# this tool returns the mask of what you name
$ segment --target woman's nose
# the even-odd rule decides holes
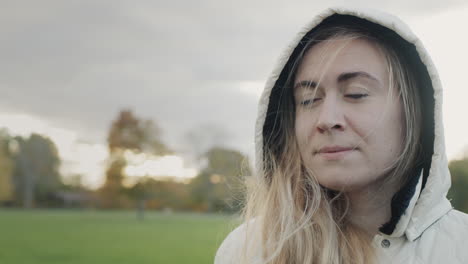
[[[323,133],[335,131],[343,131],[345,128],[345,120],[343,111],[337,99],[330,96],[323,98],[322,106],[321,104],[316,127],[319,133]]]

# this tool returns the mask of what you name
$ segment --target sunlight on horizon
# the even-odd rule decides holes
[[[54,142],[58,150],[62,162],[60,169],[64,182],[66,183],[72,180],[73,176],[82,175],[82,184],[87,187],[93,189],[97,189],[104,183],[107,160],[109,153],[107,146],[104,144],[83,142],[76,132],[62,128],[55,127],[46,121],[34,116],[23,114],[0,114],[0,124],[13,136],[29,137],[33,132],[49,138]],[[125,170],[131,178],[132,183],[136,181],[141,177],[148,175],[155,178],[164,176],[165,178],[172,177],[181,181],[195,177],[198,172],[195,168],[185,168],[183,159],[179,156],[173,155],[158,157],[146,154],[134,154],[130,152],[126,152],[126,157],[130,165]]]
[[[124,152],[125,159],[128,163],[124,171],[128,178],[126,184],[131,185],[135,183],[138,178],[145,177],[151,177],[156,179],[161,178],[161,179],[172,178],[178,181],[185,181],[194,177],[198,174],[198,170],[194,168],[185,168],[184,161],[180,156],[174,155],[156,156],[144,153],[135,153],[128,150]]]
[[[53,141],[57,148],[61,161],[60,171],[63,177],[64,182],[68,182],[72,176],[78,175],[82,175],[82,184],[87,187],[95,189],[102,185],[104,181],[102,176],[105,170],[105,162],[108,155],[107,147],[102,144],[82,142],[76,132],[66,129],[53,126],[48,122],[36,116],[24,114],[10,114],[8,115],[0,114],[0,124],[7,129],[11,135],[16,136],[29,137],[33,132],[49,138]]]

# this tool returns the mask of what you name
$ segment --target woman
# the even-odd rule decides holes
[[[244,223],[227,237],[217,252],[215,263],[462,263],[468,263],[468,251],[464,249],[464,241],[468,234],[468,216],[453,209],[446,197],[451,182],[446,159],[441,116],[442,88],[433,64],[419,41],[401,21],[386,14],[335,8],[324,12],[312,22],[287,51],[267,84],[260,101],[256,138],[257,154],[257,173],[249,186]]]

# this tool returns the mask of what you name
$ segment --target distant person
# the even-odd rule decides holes
[[[450,184],[450,177],[445,150],[442,117],[442,87],[434,65],[421,43],[405,24],[395,17],[376,11],[336,8],[326,10],[311,22],[284,54],[268,82],[260,100],[256,132],[256,156],[257,172],[252,182],[248,184],[248,196],[244,214],[245,222],[228,236],[217,251],[215,264],[240,263],[312,263],[316,264],[361,263],[447,263],[468,263],[468,216],[454,209],[446,197]]]

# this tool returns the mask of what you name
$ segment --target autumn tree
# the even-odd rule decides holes
[[[137,152],[145,152],[157,155],[164,155],[171,152],[161,140],[161,132],[158,126],[151,120],[138,119],[131,110],[122,110],[119,114],[116,120],[114,120],[111,126],[108,137],[108,146],[111,153],[115,153],[121,150],[131,150]]]
[[[248,164],[248,160],[243,154],[238,151],[222,147],[213,147],[204,154],[207,161],[207,165],[191,183],[191,191],[194,208],[201,211],[235,211],[239,210],[244,200],[244,177],[251,174],[250,166]]]
[[[61,162],[58,151],[54,143],[48,138],[38,134],[33,134],[28,138],[16,137],[13,139],[17,147],[16,153],[13,157],[15,166],[14,171],[14,179],[15,191],[17,198],[24,207],[31,208],[37,203],[42,206],[48,206],[55,202],[55,192],[62,188],[63,185],[59,171],[59,167]]]
[[[452,186],[448,194],[448,196],[451,200],[453,206],[457,209],[466,213],[468,213],[468,191],[467,193],[468,187],[468,158],[458,160],[454,160],[449,163],[449,167],[451,174],[452,182]]]
[[[140,181],[130,188],[129,191],[133,197],[137,197],[142,200],[147,200],[147,207],[153,209],[159,210],[163,209],[186,210],[190,208],[190,193],[187,184],[168,180],[160,180],[149,177],[143,177]]]
[[[0,204],[12,202],[14,198],[14,194],[13,175],[14,164],[11,156],[12,148],[12,141],[10,136],[5,129],[0,129]]]
[[[123,183],[125,176],[125,169],[127,162],[124,155],[125,151],[129,150],[137,153],[142,152],[149,153],[155,155],[163,155],[172,153],[160,139],[160,130],[153,121],[138,118],[131,110],[123,110],[112,123],[109,132],[107,140],[110,154],[106,174],[106,178],[104,186],[100,190],[101,198],[103,207],[120,207],[130,202],[126,196],[125,187]]]

